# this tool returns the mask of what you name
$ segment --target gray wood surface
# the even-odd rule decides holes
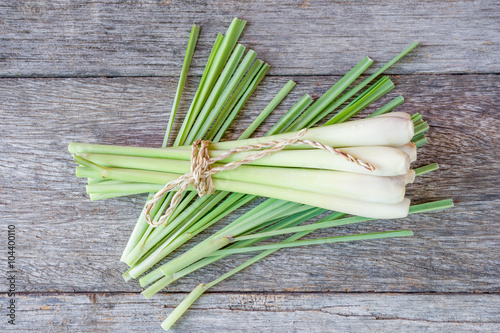
[[[300,293],[292,294],[268,293],[264,294],[216,293],[201,297],[171,331],[175,333],[182,332],[274,332],[278,333],[301,332],[434,332],[438,330],[449,332],[496,332],[500,328],[499,319],[500,299],[493,295],[423,295],[401,294],[376,294]],[[8,326],[6,332],[37,332],[41,331],[56,332],[95,332],[98,326],[100,332],[162,332],[158,325],[183,298],[183,294],[169,294],[148,300],[137,294],[120,294],[92,293],[88,294],[31,294],[20,297],[19,314],[25,318],[14,330]],[[5,298],[0,297],[0,301],[4,304]]]
[[[160,1],[156,0],[126,1],[102,0],[72,1],[62,0],[49,2],[12,0],[0,3],[1,31],[0,69],[4,76],[150,76],[177,75],[182,64],[182,58],[190,28],[194,22],[203,25],[198,52],[194,60],[194,73],[200,74],[217,32],[224,32],[233,16],[247,19],[249,24],[242,38],[243,44],[254,49],[273,66],[270,73],[282,75],[301,74],[343,74],[353,66],[352,58],[358,61],[367,55],[379,60],[388,60],[415,41],[420,41],[422,45],[412,56],[391,69],[391,73],[499,73],[500,67],[497,57],[500,52],[498,23],[500,18],[498,1],[379,1],[273,1]]]
[[[416,232],[413,238],[318,246],[280,251],[213,288],[196,303],[174,332],[373,332],[499,332],[500,257],[498,211],[500,207],[499,98],[499,5],[496,1],[410,2],[253,1],[249,3],[224,1],[190,2],[166,1],[116,2],[112,1],[50,2],[14,0],[0,3],[0,218],[4,236],[8,224],[16,224],[18,325],[13,331],[69,332],[161,332],[160,323],[172,309],[198,282],[208,282],[252,255],[237,255],[189,275],[149,301],[141,297],[138,282],[125,283],[120,276],[126,267],[118,260],[144,201],[144,195],[94,202],[85,195],[84,180],[77,179],[67,145],[71,141],[150,146],[160,146],[174,92],[191,23],[204,25],[185,95],[191,97],[216,32],[223,32],[233,16],[250,20],[241,42],[257,51],[273,68],[235,123],[228,138],[236,138],[290,78],[299,84],[255,135],[263,134],[281,114],[306,92],[317,98],[364,55],[373,56],[376,68],[417,39],[423,44],[390,71],[397,88],[375,104],[376,108],[401,93],[407,101],[397,110],[422,113],[431,126],[428,145],[422,148],[417,166],[439,161],[441,169],[416,181],[407,192],[415,203],[452,197],[457,205],[451,210],[312,233],[316,237],[345,233],[409,228]],[[13,329],[5,320],[7,263],[5,254],[0,260],[0,330]],[[226,223],[253,205],[248,205],[222,223]],[[183,99],[181,116],[188,107]],[[6,235],[0,242],[5,247]]]

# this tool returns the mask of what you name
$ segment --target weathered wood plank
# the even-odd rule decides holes
[[[468,332],[494,332],[500,330],[499,314],[500,300],[499,295],[430,295],[408,294],[303,294],[299,293],[283,294],[207,294],[202,296],[172,329],[172,332],[277,332]],[[0,325],[4,332],[71,332],[162,332],[160,325],[163,320],[183,298],[186,294],[170,294],[147,300],[136,294],[71,294],[41,295],[31,294],[18,297],[17,322],[16,327],[6,324],[6,318],[2,318]],[[8,298],[0,296],[2,307],[7,303]]]
[[[405,62],[394,67],[392,73],[499,73],[500,66],[495,55],[500,54],[500,35],[498,29],[500,10],[498,1],[464,0],[450,2],[434,1],[417,2],[413,1],[302,1],[166,1],[144,0],[139,2],[104,0],[69,1],[61,0],[48,2],[12,0],[0,4],[1,30],[0,71],[2,76],[151,76],[178,75],[190,27],[195,22],[203,26],[199,47],[195,55],[193,73],[200,74],[217,32],[224,32],[231,19],[236,16],[250,21],[241,42],[260,53],[260,58],[272,64],[271,74],[343,74],[365,55],[381,61],[386,61],[415,41],[423,43]]]
[[[4,224],[16,223],[18,243],[18,291],[31,292],[65,291],[140,291],[137,283],[124,283],[120,275],[125,267],[117,261],[144,201],[140,196],[91,203],[84,194],[84,181],[74,177],[74,164],[66,150],[69,140],[134,145],[159,146],[176,83],[174,78],[96,78],[92,79],[1,79],[0,84],[1,180],[0,215]],[[302,291],[461,292],[499,292],[499,230],[497,211],[499,207],[498,174],[499,113],[495,109],[498,104],[499,75],[417,75],[394,77],[398,89],[383,101],[401,93],[408,98],[400,110],[422,113],[431,125],[430,144],[422,149],[419,164],[437,161],[441,163],[441,171],[426,176],[410,188],[409,195],[416,202],[453,197],[458,207],[441,213],[426,214],[396,221],[384,221],[340,229],[341,233],[409,228],[416,232],[415,238],[301,248],[282,251],[215,287],[215,291],[281,291],[293,289]],[[287,80],[281,77],[270,77],[258,90],[232,132],[236,136]],[[172,286],[172,290],[187,291],[199,282],[207,282],[250,256],[238,256],[204,269]],[[297,77],[299,85],[276,114],[283,112],[285,106],[290,106],[307,90],[316,96],[327,89],[338,77]],[[187,91],[192,94],[193,84],[190,80]],[[314,236],[334,233],[327,230]],[[2,265],[0,270],[3,274],[7,268]]]

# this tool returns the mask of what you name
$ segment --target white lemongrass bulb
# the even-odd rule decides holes
[[[396,147],[398,149],[406,153],[409,157],[410,163],[416,161],[417,159],[417,148],[415,143],[411,142],[407,143],[407,144]]]
[[[409,170],[410,162],[408,155],[401,150],[391,147],[370,146],[372,147],[358,147],[342,148],[343,151],[365,162],[372,164],[376,168],[373,172],[355,163],[351,162],[344,157],[327,151],[317,149],[291,150],[284,150],[264,158],[254,161],[250,165],[290,167],[322,169],[344,171],[380,176],[391,176],[404,174]],[[255,154],[255,152],[241,152],[233,155],[221,162],[227,163],[234,161],[238,161],[251,154]],[[210,151],[210,156],[218,156],[225,151]]]
[[[406,119],[411,120],[411,116],[408,114],[404,112],[389,112],[391,113],[386,113],[375,117],[398,117]]]
[[[288,189],[272,186],[214,179],[214,184],[217,189],[248,194],[268,197],[305,204],[330,210],[356,215],[373,218],[402,218],[408,215],[410,200],[405,197],[401,202],[393,204],[388,204],[363,201],[336,196],[319,193],[298,190]]]
[[[213,175],[214,178],[251,183],[255,183],[311,192],[314,192],[354,199],[364,201],[386,203],[397,203],[403,200],[405,192],[405,184],[399,179],[395,177],[381,177],[347,172],[291,168],[262,167],[252,166],[242,166],[236,169],[221,172],[217,174]]]
[[[410,169],[406,174],[397,176],[394,176],[392,177],[398,179],[405,184],[413,183],[415,179],[416,175],[414,170]]]
[[[411,120],[396,116],[391,117],[387,116],[364,119],[310,129],[301,139],[313,140],[334,147],[378,146],[400,146],[409,142],[414,134],[414,126]],[[235,147],[268,142],[277,139],[288,139],[298,133],[296,131],[278,135],[242,140],[214,143],[210,145],[210,149],[223,150],[227,150]],[[289,149],[298,149],[298,146],[288,146]],[[307,146],[300,146],[301,148],[307,148]]]

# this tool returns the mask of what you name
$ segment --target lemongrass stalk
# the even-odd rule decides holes
[[[236,237],[232,240],[235,242],[259,238],[272,237],[272,236],[309,231],[307,232],[333,227],[370,221],[375,219],[358,216],[351,217],[319,222],[307,225],[293,227],[287,228],[283,228],[278,230],[262,232]],[[453,201],[448,199],[446,200],[437,201],[424,204],[414,205],[410,207],[409,214],[413,214],[433,211],[445,209],[453,207]],[[242,253],[237,251],[231,252],[232,251],[222,252],[222,250],[213,253],[211,256],[227,254]]]
[[[131,191],[129,192],[119,192],[115,193],[111,192],[101,193],[91,193],[89,194],[89,198],[91,201],[95,201],[108,199],[121,197],[139,194],[143,194],[144,192],[140,191],[142,192],[136,193],[135,191]]]
[[[208,196],[207,200],[202,202],[208,203],[204,205],[199,209],[195,210],[189,217],[182,220],[184,222],[181,224],[170,224],[166,229],[169,231],[168,236],[164,243],[160,243],[160,241],[154,242],[146,242],[142,245],[141,252],[138,252],[141,256],[132,257],[134,256],[127,257],[127,263],[131,266],[135,265],[141,259],[144,254],[149,255],[148,251],[151,250],[155,251],[155,247],[157,249],[166,246],[174,241],[177,236],[178,236],[195,221],[205,214],[217,204],[220,199],[227,196],[228,192],[219,192],[217,196],[212,197]],[[156,234],[151,236],[152,237],[158,236]],[[131,252],[135,253],[136,249]]]
[[[217,107],[219,104],[224,102],[229,96],[231,89],[234,89],[233,75],[245,50],[245,46],[238,44],[235,48],[224,67],[214,86],[210,92],[209,96],[206,101],[195,120],[193,126],[188,133],[185,142],[189,143],[195,141],[198,130],[206,120],[208,115],[214,113],[213,109]]]
[[[344,103],[356,94],[367,85],[391,66],[398,61],[409,52],[419,44],[416,42],[395,57],[381,68],[367,78],[355,87],[351,89],[348,93],[344,94],[338,101],[334,101],[327,107],[315,118],[309,122],[309,126],[312,126],[328,115],[331,112]],[[299,130],[305,126],[302,124],[296,124],[296,126],[291,128],[286,131]]]
[[[305,128],[309,122],[315,118],[319,114],[342,93],[345,89],[369,67],[374,61],[368,57],[365,57],[336,83],[305,111],[303,115],[299,118],[293,126],[294,130]]]
[[[257,220],[263,222],[273,217],[279,216],[282,210],[281,208],[286,204],[286,202],[274,199],[270,199],[263,202],[251,210],[247,212],[233,221],[228,225],[224,227],[211,237],[223,235],[228,235],[227,232],[233,229],[240,224],[247,224],[254,220]],[[165,264],[148,273],[139,280],[140,283],[143,287],[157,280],[163,276],[161,269]],[[198,246],[210,241],[210,237],[197,245]],[[285,207],[288,208],[289,204]]]
[[[262,223],[262,221],[253,219],[245,223],[241,223],[228,228],[223,232],[221,231],[195,246],[183,254],[171,260],[159,268],[163,275],[170,275],[186,267],[213,252],[231,243],[233,236],[240,234]],[[291,208],[297,208],[301,205],[286,202],[271,213],[272,219],[284,213],[294,214],[295,213],[286,212]],[[311,207],[306,207],[305,211]],[[141,280],[141,286],[142,284],[142,278]]]
[[[197,130],[191,131],[186,141],[188,142],[192,142],[205,135],[210,125],[223,107],[226,102],[229,98],[236,87],[237,87],[243,76],[249,69],[257,54],[253,50],[249,50],[242,62],[238,65],[239,62],[244,53],[245,47],[241,45],[237,45],[224,70],[223,75],[226,71],[231,74],[230,80],[224,88],[214,106],[212,106],[207,103],[204,108],[205,112],[201,112],[205,115],[197,118],[194,126]]]
[[[357,85],[349,91],[338,99],[333,101],[313,119],[308,122],[305,126],[309,128],[314,126],[317,123],[323,119],[340,106],[346,102],[349,98],[353,96],[352,92],[359,92]],[[370,87],[363,92],[351,101],[344,109],[348,108],[358,101],[362,98],[373,92],[374,89],[376,88],[380,89],[380,85],[388,81],[388,77],[382,77]],[[336,114],[338,116],[345,114],[345,111],[341,111]],[[293,124],[294,128],[302,124],[297,124]]]
[[[226,257],[233,253],[229,250],[233,248],[240,248],[248,246],[248,242],[255,242],[255,239],[250,239],[246,240],[240,241],[229,246],[225,252],[218,251],[213,253],[213,256],[204,259],[186,268],[179,272],[167,277],[165,277],[154,286],[157,292],[163,289],[161,286],[165,287],[169,284],[168,281],[173,281],[211,263]],[[210,287],[235,274],[278,250],[280,248],[275,248],[273,249],[269,249],[242,264],[210,283]],[[443,200],[424,204],[416,205],[410,207],[410,214],[414,214],[439,210],[449,208],[453,206],[453,202],[450,200]],[[306,235],[315,230],[312,226],[318,225],[322,223],[334,224],[332,222],[343,216],[336,213],[330,215],[309,226],[310,229],[299,232],[280,243],[281,244],[292,242]],[[150,297],[154,294],[153,291],[148,288],[143,293],[146,297]],[[342,219],[345,220],[352,220],[353,218]],[[243,246],[238,246],[238,244],[246,244]],[[256,240],[264,239],[266,238],[259,238]],[[360,217],[354,217],[357,218],[364,219]]]
[[[249,137],[261,124],[282,101],[295,86],[296,84],[293,80],[289,80],[285,85],[271,101],[264,109],[239,137],[239,139],[245,139]]]
[[[219,75],[227,61],[241,34],[246,23],[245,21],[235,18],[229,27],[223,39],[208,73],[206,81],[202,87],[199,97],[196,104],[193,108],[192,112],[189,113],[189,117],[184,118],[179,134],[176,139],[174,145],[181,145],[184,143],[187,136],[193,125],[196,118],[201,110],[213,88]]]
[[[226,106],[228,103],[233,105],[234,93],[238,94],[239,91],[246,88],[251,79],[247,78],[243,81],[241,80],[247,75],[251,76],[254,70],[254,66],[263,62],[259,61],[253,63],[257,56],[256,52],[252,50],[249,50],[236,71],[228,85],[229,87],[228,91],[225,91],[223,98],[221,98],[222,105],[218,105],[216,112],[212,112],[208,119],[200,128],[197,133],[196,138],[200,138],[210,133],[209,129],[215,119],[224,118],[231,106]],[[251,72],[247,72],[251,69]]]
[[[401,146],[397,148],[372,146],[373,147],[360,147],[342,148],[343,151],[373,165],[376,169],[372,172],[361,166],[351,162],[341,156],[320,149],[287,150],[281,151],[264,158],[254,161],[248,165],[258,166],[306,168],[343,171],[382,176],[391,176],[403,174],[408,171],[411,160],[406,154],[410,153],[412,159],[416,154],[411,147]],[[169,163],[175,164],[177,160],[130,156],[98,154],[83,154],[82,157],[106,167],[143,168],[161,171],[169,171]],[[235,154],[220,162],[226,163],[240,160],[256,152],[249,151]],[[175,159],[189,161],[191,153],[187,150],[168,150],[168,152],[175,152]],[[220,156],[224,151],[217,150],[208,152],[211,157]],[[178,172],[171,168],[170,172]],[[159,153],[167,152],[164,150]]]
[[[145,258],[138,263],[132,266],[128,273],[131,277],[136,278],[145,272],[165,257],[187,241],[229,214],[240,207],[253,199],[251,196],[233,193],[228,199],[223,201],[221,205],[218,206],[203,217],[194,225],[193,225],[183,234],[174,239],[171,243],[167,244],[167,241],[163,241],[160,247],[153,252],[149,253]]]
[[[289,189],[269,185],[257,184],[235,181],[219,179],[213,179],[214,186],[219,190],[274,198],[282,200],[290,201],[351,214],[382,218],[406,217],[409,200],[405,199],[401,202],[396,204],[386,204],[367,202],[309,191]],[[177,174],[140,170],[136,170],[112,168],[105,168],[106,178],[142,182],[165,184],[177,178]],[[83,167],[77,167],[77,176],[79,176],[95,178],[96,172]]]
[[[309,208],[304,211],[296,213],[275,224],[269,227],[264,230],[274,230],[278,229],[282,227],[291,226],[295,225],[304,221],[304,218],[308,219],[324,211],[320,209],[314,208]],[[130,272],[133,277],[137,277],[144,272],[153,265],[149,257],[146,260],[149,262],[145,264],[141,263],[136,269]],[[149,294],[152,290],[156,290],[158,287],[157,283],[163,284],[165,281],[160,282],[158,281],[153,284],[152,289],[147,289],[143,294],[147,297],[152,296],[155,292],[153,294]],[[236,244],[231,245],[230,248],[237,246],[248,246],[254,244],[260,240],[251,240],[253,241],[240,242]],[[190,237],[194,237],[196,232],[192,234],[188,232],[182,236],[184,237],[180,237],[176,239],[176,243],[179,238],[185,238],[182,241],[186,238]],[[158,274],[157,278],[161,277],[161,271],[157,270]],[[162,251],[166,251],[171,246],[169,245]],[[147,274],[150,276],[152,274]],[[180,277],[179,275],[176,279]]]
[[[399,230],[395,231],[391,231],[371,233],[367,233],[352,235],[329,237],[284,243],[271,244],[226,250],[220,250],[209,255],[210,256],[241,253],[255,252],[267,250],[287,248],[303,246],[314,245],[327,244],[331,243],[375,239],[395,237],[401,237],[412,236],[413,232],[409,230]]]
[[[261,61],[257,61],[248,72],[246,77],[240,84],[241,87],[246,87],[247,85],[246,81],[248,81],[253,78],[255,72],[258,76],[257,81],[252,82],[254,85],[258,84],[267,71],[268,65],[264,65],[265,69],[264,71],[260,71],[257,74],[257,69],[261,67],[263,63]],[[226,112],[224,110],[229,108],[230,109],[234,103],[230,100],[225,107],[222,112],[222,113]],[[254,196],[250,196],[244,199],[248,201],[253,200]],[[247,59],[253,60],[255,57],[251,54],[254,53],[253,51]],[[232,94],[234,94],[233,98],[238,95],[238,89],[242,90],[238,87],[236,91]],[[213,129],[214,129],[218,126],[214,124]],[[242,104],[240,103],[239,104],[241,109]],[[252,88],[255,89],[255,87]]]
[[[165,331],[169,330],[171,327],[182,315],[206,290],[205,284],[200,284],[179,304],[169,316],[166,320],[164,320],[161,326]]]
[[[244,269],[278,250],[280,248],[276,248],[272,249],[269,249],[261,253],[213,281],[206,286],[211,287]],[[412,206],[410,209],[411,214],[431,211],[448,208],[453,206],[453,202],[450,200],[443,200],[441,201],[433,202],[425,204]],[[288,238],[280,244],[289,243],[295,241],[311,232],[312,231],[302,231]],[[214,262],[219,258],[223,258],[226,256],[222,255],[216,256],[216,251],[213,257],[206,258],[197,263],[199,267],[199,264],[205,262]],[[167,318],[170,327],[179,317],[178,312],[175,317]],[[169,279],[174,280],[174,275],[162,279],[168,280]],[[184,270],[191,272],[195,270],[188,270],[195,264]],[[318,223],[324,222],[324,219],[317,222]],[[225,250],[227,256],[229,251]]]
[[[415,127],[415,135],[418,135],[425,132],[429,130],[429,126],[427,122],[424,122],[416,126]]]
[[[211,127],[207,134],[207,139],[211,139],[215,137],[215,133],[219,130],[225,120],[227,120],[228,114],[231,114],[231,111],[235,112],[239,112],[240,109],[236,109],[235,106],[241,97],[252,83],[256,77],[257,77],[263,66],[265,66],[264,62],[260,60],[256,60],[251,66],[239,84],[233,92],[230,98],[218,114],[214,121],[206,125],[207,126],[211,125]],[[211,141],[219,141],[217,138]]]
[[[225,255],[221,256],[216,256],[204,258],[169,276],[164,276],[143,291],[141,294],[148,298],[149,298],[173,282],[189,274],[194,271],[206,266],[228,256]],[[264,231],[269,231],[276,230],[281,228],[294,226],[303,222],[304,222],[313,217],[324,212],[322,209],[313,208],[306,211],[295,214],[284,219],[277,223],[266,228]],[[226,248],[234,248],[250,246],[255,244],[268,238],[269,237],[263,237],[265,238],[253,239],[245,241],[241,241],[231,244]],[[336,216],[343,216],[337,213]]]
[[[268,71],[270,67],[268,64],[264,63],[261,67],[257,74],[254,76],[253,80],[246,83],[245,86],[232,103],[237,102],[230,114],[226,116],[225,120],[222,124],[222,120],[217,122],[213,125],[211,130],[207,136],[207,139],[211,139],[211,140],[216,142],[220,141],[222,137],[244,105],[258,86]]]
[[[413,139],[412,137],[412,142],[416,143],[416,141],[420,140],[424,138],[425,138],[425,133],[419,133],[421,134],[414,135]]]
[[[244,165],[235,169],[221,172],[213,175],[212,179],[219,179],[267,185],[305,191],[309,191],[366,201],[386,203],[396,203],[402,200],[405,192],[404,185],[396,178],[382,177],[366,174],[325,170],[293,168],[269,167]],[[186,161],[172,160],[167,163],[147,163],[140,165],[134,164],[136,169],[175,173],[182,174],[190,172],[190,162]],[[121,187],[128,191],[132,186],[135,190],[135,185],[128,184],[124,185],[120,184],[103,185],[99,184],[87,185],[87,192],[92,193],[108,191],[113,192],[119,192]],[[130,159],[118,156],[113,163],[114,167],[131,168]],[[143,184],[137,184],[137,188],[142,188],[144,192],[150,190]],[[221,165],[214,164],[214,168]],[[407,169],[401,174],[406,173]]]
[[[182,213],[184,213],[184,209],[186,208],[187,204],[191,202],[195,197],[197,193],[193,192],[188,193],[183,201],[178,204],[174,209],[163,225],[165,226],[171,222],[175,219]],[[164,196],[165,198],[159,209],[152,210],[150,214],[152,214],[152,221],[155,225],[161,216],[161,213],[166,209],[175,193],[171,192]],[[137,246],[142,247],[148,240],[152,232],[157,230],[154,227],[148,224],[148,229],[144,232],[143,236]]]
[[[259,72],[256,84],[258,84],[267,70],[267,68],[270,66],[266,65],[265,67],[266,67],[264,71]],[[249,72],[249,74],[247,74],[249,78],[252,78],[252,76]],[[216,125],[214,125],[213,128],[216,128]],[[255,89],[255,87],[252,88]],[[235,95],[237,94],[236,92]],[[229,102],[228,104],[230,104]],[[242,85],[243,87],[243,84]],[[251,201],[251,198],[250,199]]]
[[[412,121],[417,122],[418,122],[422,120],[422,115],[417,112],[418,113],[416,113],[411,116]]]
[[[301,129],[297,126],[301,126],[309,128],[314,126],[317,123],[323,119],[336,109],[347,101],[346,96],[353,96],[349,93],[353,90],[357,91],[357,87],[355,87],[335,101],[333,101],[318,114],[315,118],[311,120],[307,123],[296,123],[292,124],[292,129]],[[337,118],[338,117],[345,115],[347,119],[349,116],[346,111],[346,109],[353,110],[352,109],[348,109],[361,99],[371,95],[374,91],[380,91],[381,85],[386,83],[391,80],[386,76],[380,79],[353,100],[341,111],[336,114]],[[357,103],[354,114],[362,110]]]
[[[88,180],[87,184],[93,184],[105,182],[116,182],[114,181],[109,180],[105,179],[101,179],[103,178],[98,179],[88,178]],[[86,156],[83,157],[86,158]]]
[[[418,176],[434,171],[439,169],[439,165],[437,163],[434,163],[418,168],[415,169],[415,175]]]
[[[286,128],[290,126],[290,125],[314,100],[307,94],[306,94],[287,112],[286,112],[284,116],[267,132],[265,136],[268,136],[280,133]]]
[[[419,148],[426,144],[427,144],[427,138],[424,137],[422,138],[414,141],[415,145],[416,143],[417,148]]]
[[[414,134],[413,123],[409,120],[398,117],[378,117],[346,122],[338,124],[310,129],[302,138],[312,140],[318,141],[326,145],[337,147],[376,146],[396,146],[403,145],[410,141]],[[274,140],[283,139],[287,139],[299,132],[292,132],[290,133],[280,134],[267,137],[262,137],[243,140],[221,142],[219,143],[212,143],[208,148],[218,150],[227,150],[235,147],[253,144],[263,143]],[[297,149],[301,146],[288,146],[287,149]]]
[[[259,60],[257,60],[246,73],[244,77],[234,91],[222,109],[218,114],[211,118],[209,123],[205,124],[205,126],[210,126],[205,128],[206,132],[205,138],[214,142],[220,141],[220,137],[216,137],[217,131],[221,131],[221,136],[228,128],[222,128],[226,123],[230,124],[243,107],[249,96],[242,98],[250,91],[254,91],[266,74],[270,66]],[[225,120],[224,125],[222,122]],[[203,135],[199,135],[200,138]]]
[[[381,116],[353,121],[310,129],[301,139],[314,140],[335,147],[383,146],[399,146],[408,143],[414,135],[414,127],[412,121],[397,116],[397,112],[393,112],[392,116]],[[172,148],[165,148],[161,149],[153,148],[130,147],[111,145],[88,144],[71,142],[68,147],[70,153],[75,154],[96,153],[148,157],[164,157],[168,150],[178,151],[178,149]],[[254,144],[264,143],[275,140],[288,139],[299,132],[292,132],[270,136],[241,140],[219,142],[210,144],[209,150],[228,150],[236,147]],[[287,146],[288,149],[307,148],[311,146]]]
[[[163,142],[162,147],[166,147],[169,138],[173,127],[173,123],[180,103],[180,101],[190,66],[194,53],[195,48],[200,29],[200,27],[194,24],[193,25],[190,35],[180,76],[170,115],[166,131]]]
[[[412,232],[408,230],[401,230],[399,231],[392,231],[379,233],[363,234],[348,236],[341,236],[311,240],[290,242],[290,243],[259,246],[245,249],[261,248],[270,250],[278,248],[302,246],[309,245],[314,245],[341,242],[378,239],[396,237],[413,236]],[[174,310],[164,321],[161,326],[165,331],[169,330],[182,315],[206,290],[219,282],[218,278],[207,285],[201,284],[196,287]],[[227,278],[224,276],[219,279]],[[240,269],[246,268],[245,266]],[[252,263],[248,263],[249,266]]]
[[[387,80],[383,80],[365,95],[360,98],[347,106],[342,112],[333,117],[328,121],[324,124],[327,125],[336,124],[344,121],[350,118],[358,112],[378,99],[394,88],[392,81],[387,78]]]
[[[249,52],[243,61],[242,65],[238,69],[232,79],[228,84],[227,91],[231,92],[234,88],[234,85],[238,85],[235,92],[232,93],[236,95],[238,90],[241,86],[245,86],[245,82],[248,78],[243,79],[242,82],[239,82],[241,75],[245,73],[247,69],[249,64],[256,58],[256,53],[250,50]],[[247,75],[250,79],[254,74],[257,70],[262,64],[262,61],[257,61],[250,69]],[[196,133],[198,131],[202,131],[204,130],[200,127],[200,123],[195,123],[191,130],[192,133]],[[213,117],[219,113],[219,109],[215,108],[216,109],[211,110],[209,115],[209,119],[213,119]],[[232,107],[231,98],[226,104],[221,112],[222,114],[225,109]],[[160,232],[161,228],[157,228],[153,233],[152,237],[156,237],[153,235]],[[203,113],[207,111],[203,108],[201,117],[203,117]]]
[[[173,126],[173,122],[176,114],[189,68],[191,63],[199,31],[199,27],[193,25],[189,40],[179,82],[166,131],[163,142],[162,147],[166,146]],[[122,261],[124,261],[126,257],[137,243],[137,242],[144,234],[148,227],[148,225],[142,214],[141,214],[138,219],[120,259]],[[219,47],[222,42],[223,37],[220,33],[215,42],[200,82],[199,86],[203,86],[208,72]],[[159,201],[154,205],[159,207],[166,198],[165,196]],[[153,197],[153,193],[148,194],[147,202]],[[198,91],[193,101],[194,105],[197,99],[199,90]],[[93,200],[99,199],[94,196]]]
[[[194,201],[187,209],[179,210],[181,212],[178,216],[171,220],[169,224],[163,224],[155,228],[151,228],[150,232],[147,234],[144,242],[137,245],[126,258],[126,263],[130,266],[136,263],[145,254],[156,245],[162,239],[178,226],[184,220],[195,213],[198,208],[205,202],[209,200],[211,196],[205,196]],[[179,204],[182,208],[186,207],[190,200],[184,200]]]
[[[374,112],[367,116],[367,118],[373,117],[384,114],[388,113],[393,110],[404,102],[404,100],[403,96],[398,96],[392,100],[388,103],[386,104],[382,107],[378,109]]]

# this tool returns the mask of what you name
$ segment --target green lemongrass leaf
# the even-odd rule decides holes
[[[261,124],[282,101],[295,86],[296,84],[294,81],[290,80],[285,85],[271,101],[257,117],[239,137],[241,139],[245,139],[249,137]]]
[[[416,141],[413,142],[415,143],[417,148],[419,148],[426,144],[427,144],[427,139],[424,137]]]
[[[290,126],[295,120],[314,100],[307,94],[305,94],[290,110],[286,112],[283,116],[264,136],[268,136],[280,133],[286,128]]]
[[[331,103],[358,77],[373,63],[372,59],[365,57],[326,92],[304,112],[304,114],[293,123],[287,131],[299,130],[306,127],[314,119]]]
[[[415,135],[418,135],[423,133],[429,130],[429,126],[427,122],[423,122],[415,126],[414,131],[415,131]]]
[[[440,168],[439,167],[437,163],[433,163],[419,168],[414,169],[416,177],[436,170]]]
[[[331,112],[344,103],[352,97],[367,85],[391,66],[398,61],[409,52],[418,45],[418,41],[409,47],[387,63],[381,68],[341,97],[338,101],[333,102],[326,108],[315,118],[309,122],[309,126],[312,126],[328,115]],[[286,131],[291,131],[295,130],[300,129],[299,126],[294,126]]]
[[[206,132],[205,125],[207,123],[211,123],[210,119],[215,117],[238,83],[241,78],[234,74],[238,65],[245,50],[245,46],[238,44],[235,48],[211,91],[209,96],[205,104],[196,118],[194,123],[186,139],[186,143],[190,144],[202,136]]]
[[[230,98],[215,120],[210,129],[207,133],[206,138],[214,142],[218,142],[236,116],[244,105],[239,102],[241,98],[249,89],[253,91],[263,78],[267,72],[269,66],[257,59],[251,66],[232,94]],[[216,134],[221,133],[220,136]]]
[[[348,96],[352,96],[351,93],[354,90],[358,91],[356,86],[338,99],[334,101],[330,104],[319,114],[311,121],[307,125],[308,128],[313,126],[327,116],[336,109],[347,101],[346,95]],[[347,115],[345,110],[351,107],[361,99],[370,94],[374,89],[379,88],[381,84],[389,81],[388,75],[381,78],[362,93],[355,98],[341,111],[336,114],[336,117],[340,117],[342,115]],[[359,109],[359,111],[363,109]]]
[[[372,87],[364,94],[344,108],[344,109],[324,124],[324,126],[335,124],[343,122],[347,120],[366,107],[390,91],[394,88],[394,83],[387,77],[383,77],[376,85]]]
[[[185,140],[195,121],[195,120],[202,108],[205,104],[210,94],[232,51],[236,44],[238,39],[242,32],[246,22],[235,18],[229,27],[223,39],[208,73],[206,81],[201,89],[199,98],[191,113],[189,115],[191,116],[185,118],[174,144],[176,145],[180,145],[184,144]]]
[[[183,300],[163,322],[161,326],[165,331],[169,330],[171,327],[182,315],[206,290],[205,284],[200,284]]]
[[[374,112],[367,116],[367,118],[376,116],[384,114],[389,112],[393,110],[404,102],[404,98],[402,96],[398,96],[385,105]]]
[[[166,277],[165,276],[143,291],[142,294],[147,298],[149,298],[173,282],[201,268],[226,257],[226,255],[222,256],[210,257],[202,259],[175,273],[170,276]],[[322,209],[312,208],[307,211],[301,212],[285,218],[263,230],[266,231],[276,230],[285,227],[293,226],[304,222],[315,216],[324,212]],[[258,239],[254,239],[245,241],[240,241],[229,245],[227,248],[235,248],[249,246],[253,245],[268,238],[262,238]]]
[[[188,71],[190,67],[198,37],[200,29],[200,27],[194,24],[193,25],[189,38],[181,73],[178,84],[168,123],[162,146],[162,147],[166,147],[169,138],[173,127],[173,123],[177,112],[184,87],[187,77]]]
[[[73,155],[73,160],[77,163],[95,172],[96,175],[99,175],[96,177],[92,177],[95,179],[101,178],[106,180],[107,176],[107,168],[103,167],[84,158],[78,155]]]
[[[142,212],[139,217],[125,248],[119,261],[125,262],[127,257],[140,239],[143,238],[146,231],[150,227],[145,218]],[[185,117],[189,117],[197,103],[201,91],[206,81],[207,77],[223,38],[223,34],[218,34],[208,59],[196,93],[193,99],[187,115]],[[165,145],[168,141],[171,129],[170,126],[173,125],[173,117],[176,116],[171,113],[165,137],[163,141]],[[153,207],[157,209],[167,200],[167,196],[163,196]],[[185,57],[184,66],[187,62],[186,59],[188,56],[188,51],[191,52],[189,46],[193,44],[188,42],[188,49]],[[152,199],[154,193],[150,193],[147,198],[147,202]],[[99,199],[94,196],[95,200]],[[178,133],[182,133],[182,129],[181,131]],[[182,85],[179,84],[178,87]],[[187,74],[187,67],[186,72]],[[182,71],[181,76],[182,78]]]
[[[195,129],[190,133],[190,137],[186,142],[193,142],[195,139],[204,137],[211,125],[218,116],[233,93],[240,83],[241,80],[252,65],[257,55],[253,50],[249,50],[241,62],[235,70],[231,68],[233,72],[230,80],[225,87],[216,104],[210,111],[207,117],[198,117],[195,124]],[[237,48],[231,57],[228,63],[231,63],[242,58],[244,47],[238,44]],[[238,64],[235,62],[234,66]]]
[[[257,238],[268,237],[285,234],[302,232],[305,231],[311,231],[333,227],[376,220],[375,219],[356,216],[353,217],[350,217],[332,221],[327,221],[296,227],[288,228],[284,228],[276,231],[262,232],[249,235],[241,236],[235,238],[235,241],[239,241]],[[434,202],[411,206],[409,212],[411,214],[440,210],[452,207],[453,203],[449,200],[445,200]]]
[[[359,234],[353,235],[337,236],[322,238],[290,242],[286,243],[279,243],[249,247],[239,248],[228,250],[219,250],[209,255],[210,256],[229,254],[244,253],[268,250],[303,246],[314,245],[327,244],[331,243],[364,240],[368,240],[384,238],[413,236],[413,232],[409,230],[397,230],[393,231]]]
[[[421,114],[417,112],[418,113],[413,114],[411,117],[411,118],[414,123],[422,120],[422,116]]]

